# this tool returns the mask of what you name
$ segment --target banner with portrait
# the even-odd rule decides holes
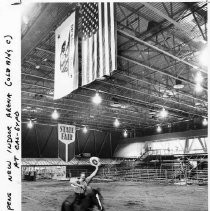
[[[74,12],[56,29],[55,34],[55,64],[54,87],[54,99],[59,99],[69,94],[74,90],[78,88],[78,42],[77,31],[75,21],[76,12]]]

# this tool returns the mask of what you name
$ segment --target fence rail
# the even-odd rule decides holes
[[[184,179],[187,183],[203,183],[207,184],[208,182],[208,170],[199,170],[195,169],[192,171],[188,172],[188,170],[184,171],[180,169],[148,169],[150,168],[144,169],[122,169],[124,168],[116,169],[118,168],[112,169],[106,169],[104,168],[99,172],[97,176],[102,179],[110,179],[120,181],[142,181],[147,182],[154,181],[164,183],[177,183]]]

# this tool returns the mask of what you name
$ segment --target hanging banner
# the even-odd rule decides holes
[[[56,29],[55,34],[55,65],[54,88],[54,99],[59,99],[69,94],[74,90],[78,88],[78,52],[77,54],[78,49],[77,47],[78,43],[77,32],[75,22],[75,18],[76,12],[74,12],[63,22],[61,26]]]
[[[67,162],[73,158],[75,153],[74,152],[74,145],[75,139],[76,127],[72,125],[60,124],[58,124],[58,131],[59,149],[59,157],[60,157]],[[63,149],[64,147],[65,144],[65,149]]]

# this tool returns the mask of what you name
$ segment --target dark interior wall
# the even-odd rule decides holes
[[[178,124],[172,124],[171,123],[170,128],[168,124],[161,126],[162,130],[161,134],[168,133],[172,133],[189,131],[207,129],[207,127],[202,125],[202,119],[200,118],[195,118],[191,120],[186,122],[182,122]],[[157,135],[156,127],[152,127],[150,128],[146,128],[138,130],[138,129],[135,131],[136,137],[142,137],[146,136]]]
[[[76,137],[75,148],[75,152],[77,155],[83,153],[91,153],[92,156],[97,156],[103,158],[107,158],[112,157],[114,151],[121,137],[121,133],[113,132],[112,133],[108,132],[105,132],[93,130],[88,131],[86,134],[84,134],[81,129],[80,131],[77,131]]]
[[[44,157],[49,158],[56,158],[58,155],[58,150],[57,131],[57,127],[53,127],[40,125],[36,125],[31,129],[27,128],[27,124],[22,124],[22,157],[25,158],[27,157],[30,158]]]
[[[27,124],[22,124],[22,158],[37,158],[41,157],[46,158],[58,158],[58,135],[56,126],[39,125],[35,125],[32,129],[27,128]],[[75,149],[75,154],[77,155],[83,153],[91,153],[92,156],[97,156],[101,158],[109,158],[113,153],[119,141],[122,137],[121,133],[117,132],[105,132],[93,130],[88,131],[85,135],[81,130],[76,130]],[[64,158],[65,146],[59,145],[60,150],[59,157]]]

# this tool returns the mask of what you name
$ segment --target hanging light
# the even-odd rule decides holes
[[[93,103],[95,103],[97,105],[101,103],[102,101],[102,99],[98,92],[97,92],[93,98],[92,99]]]
[[[114,122],[114,126],[117,127],[121,124],[120,123],[118,119],[116,118]]]
[[[203,80],[203,78],[200,72],[197,72],[196,76],[195,77],[195,82],[197,83],[201,83]]]
[[[123,135],[125,138],[128,136],[127,130],[124,130]]]
[[[30,119],[28,123],[27,122],[27,127],[31,129],[33,127],[33,123]]]
[[[208,64],[208,48],[206,47],[207,48],[203,49],[199,57],[200,63],[203,65],[207,66]]]
[[[175,80],[175,85],[173,87],[176,89],[180,89],[184,88],[184,84],[182,84],[182,81],[178,79]]]
[[[198,83],[197,85],[196,83],[195,90],[195,91],[199,93],[200,92],[203,90],[202,86]]]
[[[202,124],[205,126],[209,125],[208,124],[208,122],[206,118],[204,118]]]
[[[165,109],[164,107],[160,112],[160,116],[163,118],[167,117],[168,113]]]
[[[84,126],[83,131],[83,133],[87,133],[87,131],[88,131],[86,126]]]
[[[57,119],[59,118],[59,114],[56,109],[55,109],[52,114],[52,118],[56,120]]]
[[[23,23],[27,25],[29,23],[29,19],[25,14],[22,18]]]
[[[164,93],[162,97],[164,98],[168,98],[169,97],[167,93]]]
[[[36,65],[35,67],[36,69],[40,69],[40,65]]]
[[[157,131],[159,134],[162,130],[162,127],[161,129],[160,124],[159,126],[158,124]]]

